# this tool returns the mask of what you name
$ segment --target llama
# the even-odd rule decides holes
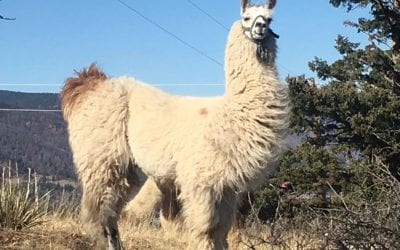
[[[177,214],[180,213],[180,207],[178,202],[174,200],[171,200],[171,196],[177,195],[164,192],[162,193],[157,186],[152,178],[149,178],[145,183],[133,200],[129,202],[124,211],[124,219],[129,221],[134,224],[138,224],[152,217],[161,207],[160,219],[162,227],[167,230],[180,228],[182,220],[176,220]],[[266,9],[261,7],[250,7],[249,2],[247,1],[242,1],[242,8],[241,14],[243,19],[247,19],[247,21],[242,20],[242,25],[246,25],[246,32],[250,31],[249,23],[254,22],[254,17],[259,15],[264,16],[265,15],[267,23],[271,21],[270,13],[262,13]],[[246,207],[247,192],[243,192],[241,196],[239,194],[239,205],[243,203]],[[267,12],[270,12],[276,4],[276,0],[269,3]],[[270,65],[272,65],[275,55],[270,57]],[[279,38],[276,34],[269,30],[274,37]],[[277,164],[269,160],[268,165]],[[243,216],[238,210],[237,215],[239,216]],[[271,53],[275,51],[274,49],[270,49]],[[251,37],[252,35],[248,33],[247,36]],[[240,224],[240,220],[236,222]],[[274,168],[277,166],[271,166]]]
[[[226,93],[222,97],[204,98],[173,96],[129,77],[109,78],[94,65],[78,73],[77,77],[68,78],[61,95],[63,113],[68,125],[69,139],[74,161],[83,189],[81,220],[89,234],[94,238],[99,249],[122,249],[118,228],[118,219],[123,207],[138,187],[140,180],[136,169],[141,169],[153,181],[167,201],[180,201],[184,223],[191,236],[188,249],[226,249],[228,245],[226,239],[234,218],[236,207],[237,193],[253,187],[259,179],[271,175],[276,167],[265,164],[276,156],[287,123],[288,109],[287,90],[279,81],[274,63],[276,52],[276,35],[268,28],[276,1],[271,0],[264,6],[251,6],[249,1],[242,0],[242,20],[233,24],[227,43],[225,63],[226,81]]]

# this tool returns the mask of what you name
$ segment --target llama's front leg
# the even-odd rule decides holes
[[[216,207],[216,217],[218,218],[218,222],[211,231],[210,235],[216,245],[216,249],[228,249],[227,237],[235,219],[235,215],[237,210],[237,194],[230,189],[226,189],[223,193],[221,200],[216,202],[215,209]]]
[[[189,192],[183,188],[180,198],[183,206],[183,210],[185,221],[185,225],[189,230],[190,236],[187,249],[206,250],[211,250],[215,249],[215,245],[210,236],[210,232],[217,222],[213,220],[216,218],[214,216],[215,212],[213,199],[212,198],[213,196],[210,191],[193,193]]]
[[[234,213],[236,206],[236,200],[234,192],[230,191],[225,191],[219,195],[213,190],[196,189],[198,190],[186,192],[187,190],[182,190],[181,198],[183,205],[183,209],[186,224],[190,231],[190,241],[187,249],[206,250],[221,250],[228,249],[228,245],[226,239],[230,228],[234,219]]]

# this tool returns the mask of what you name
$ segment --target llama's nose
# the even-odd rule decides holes
[[[265,22],[256,22],[255,25],[255,32],[260,35],[262,35],[264,33],[267,26]]]
[[[259,28],[263,29],[261,28],[266,28],[266,24],[267,23],[263,22],[259,21],[261,22],[256,22],[255,27]]]

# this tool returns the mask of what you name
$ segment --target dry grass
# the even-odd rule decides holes
[[[65,250],[67,249],[76,250],[93,249],[90,240],[84,232],[81,225],[74,219],[55,217],[49,217],[44,224],[30,229],[19,231],[10,230],[6,229],[0,230],[0,249],[22,249]],[[322,241],[300,233],[285,233],[279,229],[271,230],[269,226],[258,224],[254,224],[244,229],[233,231],[229,236],[230,249],[239,250],[255,249],[259,250],[280,249],[321,249]],[[175,250],[186,249],[186,245],[187,237],[184,232],[170,231],[165,231],[157,226],[147,224],[143,224],[139,226],[132,226],[127,223],[121,224],[121,235],[125,249],[134,250],[141,250],[145,249],[156,250],[167,250],[171,249]]]
[[[0,233],[0,249],[45,249],[64,250],[69,249],[77,250],[90,249],[91,244],[89,240],[85,235],[80,225],[75,221],[71,219],[61,219],[54,217],[49,217],[45,223],[40,226],[25,230],[19,231],[10,230],[6,229],[2,229]]]
[[[299,249],[304,250],[319,249],[323,249],[323,239],[316,239],[315,236],[301,232],[288,232],[283,228],[272,228],[264,224],[254,223],[244,229],[238,230],[233,230],[230,234],[228,240],[231,249],[240,250],[246,250],[250,249],[259,250],[274,250]]]
[[[74,219],[69,218],[49,217],[43,225],[20,231],[5,229],[0,229],[0,249],[21,249],[65,250],[69,249],[74,250],[80,250],[93,249],[91,242],[83,230],[82,226]],[[121,226],[121,234],[125,249],[130,249],[134,250],[139,249],[163,250],[170,249],[178,250],[186,247],[185,242],[177,239],[182,239],[182,235],[178,235],[173,232],[166,232],[156,227],[148,225],[143,225],[136,227],[129,226],[127,223]]]
[[[128,223],[123,223],[120,228],[121,233],[121,237],[125,248],[131,250],[140,250],[144,249],[159,250],[173,249],[175,250],[186,249],[186,243],[187,237],[184,233],[173,230],[164,230],[156,226],[146,223],[136,226],[132,226]]]
[[[38,193],[38,187],[35,177],[35,184],[32,188],[29,180],[25,183],[16,176],[15,180],[11,178],[10,167],[8,173],[3,169],[0,189],[1,193],[0,208],[0,249],[70,249],[76,250],[93,249],[92,243],[77,220],[78,206],[74,200],[65,198],[63,193],[60,200],[49,204],[49,193],[42,197]],[[258,221],[247,224],[246,228],[233,231],[229,236],[230,249],[242,250],[247,249],[321,249],[321,241],[317,241],[303,233],[286,233],[294,230],[288,229],[288,222],[278,223],[269,226]],[[173,249],[175,250],[186,249],[188,240],[186,233],[177,230],[173,224],[169,224],[165,229],[161,229],[158,219],[153,218],[148,222],[134,226],[127,222],[120,224],[121,236],[125,249],[140,250],[138,249],[163,250]],[[296,231],[301,232],[302,228]],[[25,222],[28,218],[29,223]]]
[[[11,178],[10,167],[8,173],[3,169],[0,189],[1,193],[0,208],[0,249],[58,249],[62,250],[69,249],[78,250],[93,249],[92,243],[77,220],[78,207],[74,200],[66,199],[63,194],[60,200],[53,204],[49,203],[49,193],[42,197],[38,193],[36,178],[34,187],[31,187],[30,178],[26,184],[16,176],[15,180]],[[321,249],[321,241],[317,241],[302,233],[288,233],[287,223],[279,223],[274,226],[263,224],[259,222],[248,223],[246,228],[232,231],[229,237],[230,249],[261,249]],[[177,250],[186,249],[188,240],[186,233],[176,229],[174,224],[170,224],[164,229],[160,228],[159,222],[155,217],[148,222],[134,226],[127,222],[120,224],[121,236],[125,249],[140,250],[138,249],[165,250],[172,249]],[[34,189],[33,195],[31,196],[32,189]]]

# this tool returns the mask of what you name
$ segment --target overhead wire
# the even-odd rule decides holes
[[[186,0],[187,2],[202,13],[210,19],[219,26],[226,30],[227,31],[229,31],[229,28],[226,26],[215,17],[207,11],[199,6],[199,5],[195,3],[191,0]],[[278,62],[276,62],[278,66],[290,74],[295,75],[292,71],[285,66]]]
[[[205,10],[198,5],[192,1],[191,0],[187,0],[188,3],[208,17],[215,23],[227,31],[229,31],[229,28],[226,26],[216,18]]]
[[[152,86],[163,87],[167,87],[186,86],[224,86],[224,84],[220,83],[168,83],[162,84],[148,84]],[[31,83],[23,84],[15,84],[17,83],[11,84],[6,84],[0,83],[0,87],[3,86],[47,86],[62,87],[62,85],[54,84],[34,84],[36,83],[29,84]]]
[[[50,84],[34,83],[23,83],[19,84],[15,83],[0,83],[0,86],[51,86],[58,87],[62,86],[58,84]]]
[[[224,65],[216,59],[210,56],[204,52],[177,35],[165,28],[161,25],[155,21],[143,14],[139,11],[124,1],[120,0],[115,0],[137,15],[149,23],[156,27],[162,31],[175,39],[181,43],[194,51],[205,58],[222,67]]]
[[[61,112],[61,110],[54,110],[38,109],[6,109],[0,108],[0,111],[5,111],[22,112]]]
[[[148,17],[124,1],[120,0],[115,0],[117,1],[131,11],[146,21],[159,29],[194,51],[205,58],[220,66],[224,65],[216,59],[210,56],[204,52],[172,32],[165,28],[161,25],[152,19]],[[228,32],[230,29],[215,17],[197,4],[190,0],[186,0],[189,4],[206,16],[216,24]],[[153,86],[162,87],[185,86],[222,86],[225,84],[215,83],[185,83],[181,84],[152,84]],[[61,85],[49,84],[35,84],[37,83],[29,84],[6,84],[0,83],[0,86],[48,86],[61,87]],[[290,69],[279,63],[277,63],[281,68],[285,70],[289,73],[293,73]],[[53,112],[53,110],[38,110],[38,112]],[[24,112],[33,112],[37,110],[23,109]],[[16,109],[0,109],[2,111],[12,111]]]

